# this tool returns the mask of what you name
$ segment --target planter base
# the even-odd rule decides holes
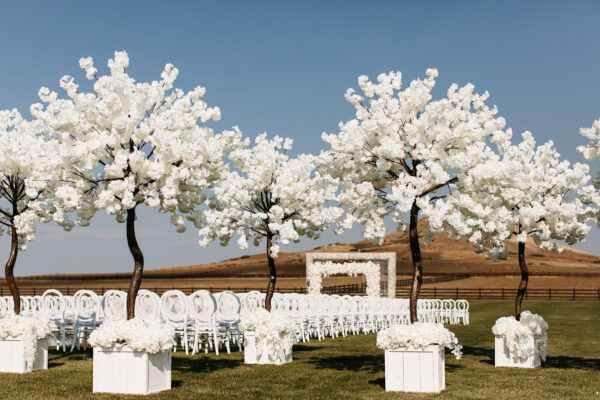
[[[291,350],[287,357],[282,353],[274,360],[270,359],[268,355],[269,351],[263,351],[262,354],[257,354],[257,350],[256,337],[253,332],[245,332],[244,337],[244,360],[245,364],[269,364],[280,365],[288,363],[292,361],[292,354]]]
[[[107,348],[95,347],[93,351],[93,392],[132,394],[148,394],[171,389],[171,351],[150,354],[146,352],[134,351],[126,347],[120,348]]]
[[[24,344],[22,339],[16,338],[9,338],[0,340],[0,372],[21,373],[31,372],[28,368],[24,353]],[[37,342],[35,362],[31,370],[34,371],[48,369],[48,343],[47,339],[38,339]]]
[[[445,389],[445,347],[437,345],[432,345],[423,349],[415,348],[407,348],[385,351],[385,391],[423,392],[437,393]]]
[[[530,357],[522,358],[512,357],[509,352],[509,350],[505,344],[505,336],[495,336],[495,367],[506,367],[529,368],[535,368],[541,366],[541,361],[538,349],[538,344],[539,338],[531,336],[526,337],[520,340],[526,342],[527,347],[533,348],[533,353]]]

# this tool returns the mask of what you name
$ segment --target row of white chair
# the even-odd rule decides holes
[[[178,290],[170,290],[160,295],[141,288],[136,299],[136,318],[153,319],[159,318],[173,326],[183,349],[188,353],[191,348],[193,354],[203,348],[207,352],[213,349],[217,354],[223,345],[229,353],[232,343],[242,350],[243,334],[240,329],[240,321],[265,305],[265,294],[255,291],[237,294],[230,291],[214,293],[201,289],[188,296]],[[272,312],[283,315],[295,322],[297,333],[302,340],[307,341],[314,337],[320,340],[327,336],[336,337],[342,335],[375,332],[392,324],[409,323],[409,299],[393,299],[362,296],[312,295],[291,293],[287,294],[275,293],[272,300]],[[89,290],[80,290],[73,296],[65,296],[57,290],[51,288],[41,296],[22,297],[22,313],[26,315],[42,314],[52,322],[64,351],[68,339],[72,338],[71,351],[83,345],[85,350],[89,333],[104,320],[117,320],[126,318],[126,292],[111,289],[101,296]],[[469,324],[468,302],[464,300],[421,299],[418,303],[419,321]],[[12,297],[0,297],[0,317],[12,313]]]

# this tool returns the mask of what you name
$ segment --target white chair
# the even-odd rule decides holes
[[[155,293],[145,289],[139,289],[135,302],[135,317],[144,320],[152,320],[160,318],[160,300],[159,296]]]
[[[75,320],[73,328],[73,340],[70,352],[74,351],[75,345],[79,351],[82,338],[83,339],[84,347],[84,352],[87,348],[87,339],[90,333],[95,329],[100,307],[100,300],[97,294],[90,290],[78,290],[74,296]]]
[[[462,324],[467,325],[469,325],[469,304],[467,300],[462,299],[455,301],[456,315],[456,323],[459,323],[460,320],[462,320]]]
[[[64,317],[65,311],[65,302],[64,297],[60,291],[53,289],[48,289],[42,296],[42,315],[49,320],[51,327],[51,331],[59,333],[60,338],[60,342],[57,342],[57,351],[60,345],[62,345],[63,351],[66,351],[66,342],[65,321]]]
[[[176,335],[180,337],[180,342],[186,353],[186,355],[189,354],[188,337],[187,333],[188,323],[188,301],[185,294],[178,290],[169,290],[164,292],[160,299],[160,310],[162,317],[168,325],[174,328]]]
[[[230,342],[233,341],[237,344],[239,350],[242,351],[243,339],[241,331],[239,327],[240,319],[241,302],[237,295],[233,292],[229,291],[225,291],[216,294],[215,299],[217,304],[216,321],[217,325],[219,328],[219,336],[216,341],[217,346],[222,342],[224,342],[228,353],[230,353]]]
[[[123,291],[117,290],[108,290],[103,296],[102,300],[102,304],[103,316],[104,320],[122,320],[126,319],[126,309],[127,293]]]
[[[209,352],[209,348],[214,348],[217,356],[219,352],[217,341],[218,333],[215,317],[217,308],[217,304],[215,298],[209,291],[203,290],[197,290],[188,297],[188,315],[190,327],[193,329],[194,338],[194,342],[191,354],[195,354],[199,349],[201,342],[205,342],[205,352]]]

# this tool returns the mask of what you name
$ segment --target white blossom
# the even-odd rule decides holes
[[[200,244],[204,246],[219,237],[222,245],[226,245],[235,233],[239,235],[238,245],[242,248],[247,247],[246,242],[251,239],[256,246],[265,237],[272,235],[272,245],[268,250],[272,257],[277,257],[281,245],[299,241],[302,236],[317,238],[319,233],[334,223],[342,212],[340,208],[327,203],[335,199],[336,181],[323,176],[315,170],[318,160],[315,156],[302,154],[296,158],[290,159],[283,149],[292,145],[290,140],[276,136],[269,141],[264,133],[255,138],[255,147],[238,149],[231,152],[229,157],[237,171],[230,171],[214,188],[215,196],[211,198],[211,210],[206,212],[206,226],[200,230]]]
[[[522,359],[527,358],[533,355],[536,349],[530,346],[530,338],[536,338],[538,347],[537,350],[542,361],[546,360],[547,335],[548,325],[542,317],[529,311],[523,311],[520,316],[520,320],[516,320],[514,316],[499,318],[492,328],[492,333],[496,336],[501,336],[504,340],[504,344],[511,356]]]
[[[386,233],[384,217],[391,214],[402,229],[406,228],[404,214],[416,206],[420,209],[430,208],[434,200],[437,207],[443,209],[444,195],[450,190],[457,190],[472,168],[497,156],[487,143],[494,142],[502,143],[510,137],[510,132],[503,131],[505,119],[496,117],[497,110],[484,105],[489,94],[476,95],[472,84],[459,88],[456,84],[450,87],[445,98],[433,101],[431,94],[438,74],[436,69],[428,69],[424,80],[415,80],[402,90],[400,72],[378,75],[376,84],[364,76],[359,77],[359,86],[365,96],[356,95],[353,89],[346,91],[346,98],[356,109],[356,118],[339,124],[339,134],[323,134],[323,140],[332,147],[323,154],[328,173],[341,180],[340,204],[348,207],[338,231],[350,229],[355,221],[363,225],[365,237],[381,242]]]
[[[0,319],[0,339],[22,339],[24,347],[24,355],[27,370],[31,371],[35,363],[37,352],[37,347],[38,341],[46,338],[51,334],[50,323],[45,317],[33,317],[18,315],[9,315]]]
[[[410,348],[423,349],[431,345],[440,345],[451,349],[457,360],[462,357],[462,345],[459,345],[455,335],[440,323],[433,323],[417,322],[412,324],[402,325],[393,325],[378,332],[377,337],[377,347],[384,350],[396,350]]]
[[[145,320],[135,318],[128,320],[108,320],[103,323],[90,334],[88,341],[90,345],[94,347],[115,348],[127,347],[135,351],[147,352],[152,354],[165,351],[169,351],[173,346],[175,342],[175,332],[172,327],[158,320]]]
[[[71,189],[63,188],[61,194],[67,204],[78,204],[78,223],[87,224],[97,209],[104,209],[110,214],[115,214],[120,222],[124,221],[126,212],[140,204],[145,204],[162,212],[173,213],[171,220],[179,232],[184,230],[184,217],[199,223],[201,218],[193,217],[196,205],[204,203],[206,196],[203,190],[222,177],[227,169],[223,161],[224,153],[241,145],[241,133],[237,127],[217,134],[210,128],[197,123],[220,119],[220,110],[216,107],[210,107],[201,99],[206,90],[199,86],[188,92],[172,87],[179,71],[171,64],[166,65],[159,80],[149,82],[137,82],[124,71],[130,62],[126,52],[115,52],[114,58],[107,63],[111,74],[97,77],[92,58],[81,58],[80,65],[89,80],[93,80],[93,92],[82,92],[71,76],[62,77],[60,83],[67,95],[67,99],[59,99],[58,94],[46,88],[39,90],[40,99],[46,104],[33,104],[31,113],[42,122],[50,135],[67,146],[72,167]]]
[[[491,159],[474,167],[466,179],[462,179],[460,190],[448,196],[443,207],[437,205],[424,211],[425,215],[435,215],[429,221],[435,229],[445,224],[447,233],[454,238],[467,237],[481,251],[487,249],[489,257],[495,260],[507,256],[506,240],[515,235],[518,241],[524,243],[528,237],[532,238],[537,246],[542,249],[562,251],[556,240],[563,240],[570,244],[583,239],[591,228],[587,223],[594,212],[597,194],[589,183],[588,165],[577,163],[572,165],[567,161],[562,161],[552,142],[537,146],[531,133],[525,132],[519,145],[505,144],[502,148],[502,156],[498,159]]]

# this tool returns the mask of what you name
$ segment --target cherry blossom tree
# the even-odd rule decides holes
[[[339,226],[340,230],[350,229],[355,221],[364,225],[364,237],[382,242],[386,232],[384,218],[390,214],[401,229],[408,230],[413,267],[413,280],[410,299],[410,318],[413,323],[417,321],[417,302],[422,280],[422,261],[418,232],[419,211],[432,202],[443,203],[445,194],[455,189],[472,168],[494,155],[488,142],[504,142],[508,136],[503,130],[505,124],[504,119],[495,117],[497,110],[484,105],[489,94],[478,95],[473,92],[474,87],[471,83],[459,88],[455,83],[449,88],[446,98],[432,101],[432,92],[438,72],[434,69],[428,69],[424,80],[415,80],[402,90],[400,71],[379,75],[375,84],[362,75],[357,80],[363,96],[348,88],[345,97],[356,109],[356,118],[341,124],[338,135],[323,133],[323,140],[331,145],[325,156],[332,176],[341,179],[340,204],[349,207]],[[408,213],[408,224],[405,223],[404,213]]]
[[[257,247],[265,238],[269,275],[265,305],[267,310],[271,310],[271,299],[274,293],[277,275],[275,263],[281,244],[285,245],[292,241],[297,242],[303,236],[317,239],[320,232],[330,227],[342,213],[342,209],[326,203],[335,199],[336,183],[315,170],[319,161],[317,156],[303,154],[290,159],[286,153],[292,146],[292,140],[276,136],[269,141],[264,133],[255,138],[255,147],[234,150],[229,154],[233,164],[239,171],[232,171],[214,187],[215,196],[211,197],[211,210],[205,213],[207,224],[200,231],[200,245],[205,246],[219,237],[221,245],[227,245],[234,234],[240,235],[237,244],[243,249],[247,248],[247,240],[252,240]]]
[[[17,109],[0,111],[0,171],[0,231],[7,230],[11,238],[11,248],[9,257],[5,267],[5,277],[14,302],[14,313],[20,315],[20,295],[14,276],[14,272],[19,250],[25,250],[28,242],[35,238],[35,223],[56,221],[68,230],[73,226],[67,217],[68,194],[63,191],[61,180],[64,167],[60,145],[57,141],[45,140],[39,122],[24,120]],[[59,201],[61,197],[66,201]]]
[[[128,291],[127,306],[127,319],[135,316],[135,301],[143,273],[144,257],[136,238],[135,227],[137,206],[145,205],[171,215],[171,221],[179,232],[185,231],[185,217],[201,227],[202,217],[197,206],[206,200],[205,189],[223,177],[227,169],[223,159],[226,152],[241,145],[241,134],[237,128],[217,134],[211,128],[197,124],[220,119],[220,109],[209,106],[201,99],[206,90],[199,86],[188,92],[172,87],[179,71],[171,64],[166,65],[159,81],[137,82],[126,73],[130,61],[126,52],[116,52],[108,62],[110,74],[98,77],[92,58],[82,58],[79,63],[89,80],[93,81],[93,92],[81,92],[73,77],[65,76],[60,80],[60,86],[66,91],[67,99],[59,99],[57,94],[43,87],[38,94],[46,105],[34,104],[31,109],[32,114],[45,124],[48,133],[70,147],[71,177],[78,195],[78,223],[87,224],[97,210],[104,209],[109,214],[115,215],[118,222],[126,222],[127,243],[134,260],[134,268]]]
[[[500,148],[502,156],[474,167],[462,181],[460,190],[449,195],[443,205],[436,205],[424,213],[437,216],[429,219],[434,229],[446,224],[447,233],[456,239],[466,237],[477,246],[477,252],[488,250],[487,256],[493,260],[507,257],[506,241],[515,236],[518,243],[518,259],[521,275],[515,302],[515,318],[520,320],[522,300],[526,292],[529,276],[525,255],[527,238],[532,238],[536,246],[541,249],[563,251],[556,239],[571,244],[583,239],[590,230],[588,223],[598,203],[596,190],[589,184],[588,166],[580,163],[572,165],[567,161],[561,161],[559,153],[554,149],[552,140],[538,147],[531,133],[525,132],[519,145],[506,144]]]

